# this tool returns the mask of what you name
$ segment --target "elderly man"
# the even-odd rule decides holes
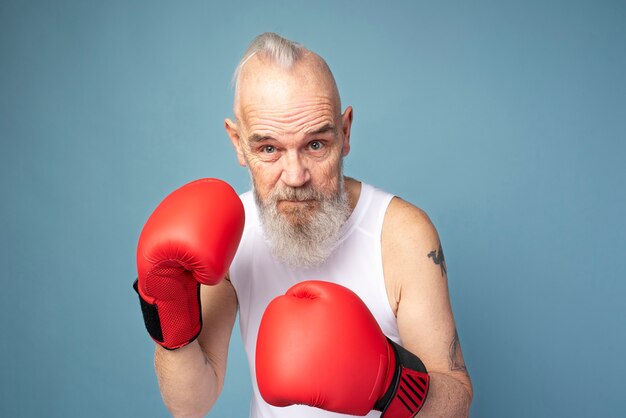
[[[164,263],[149,256],[151,266],[139,269],[139,287],[146,324],[156,342],[155,365],[164,402],[174,416],[202,416],[212,408],[223,386],[230,335],[239,309],[241,330],[253,383],[250,417],[330,417],[352,415],[395,417],[467,417],[472,397],[472,386],[464,363],[448,295],[446,267],[439,236],[425,213],[406,201],[343,174],[342,161],[349,153],[353,109],[348,106],[342,113],[339,93],[330,69],[319,55],[274,33],[259,35],[246,51],[235,73],[234,120],[226,119],[225,126],[241,165],[249,168],[254,190],[242,195],[243,209],[226,186],[203,183],[219,189],[206,201],[221,202],[218,213],[198,209],[194,214],[185,213],[183,221],[190,231],[200,231],[200,241],[189,245],[220,259],[221,269],[207,262],[216,280],[199,273],[198,261],[160,253]],[[189,187],[174,197],[176,208],[202,207]],[[179,223],[164,205],[153,229],[165,230],[162,224]],[[161,299],[178,303],[191,325],[156,302]],[[142,233],[138,258],[147,253],[146,245],[156,245]],[[173,328],[186,328],[178,341],[170,340]],[[163,294],[149,294],[173,282]],[[154,263],[165,267],[154,273]],[[245,209],[245,229],[241,218]]]

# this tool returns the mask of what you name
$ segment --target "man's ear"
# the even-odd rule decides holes
[[[246,161],[243,153],[241,139],[238,128],[237,124],[226,117],[225,122],[225,128],[228,135],[235,149],[240,166],[246,166]]]
[[[342,124],[343,142],[342,147],[343,150],[342,155],[343,157],[347,156],[350,150],[350,138],[351,126],[353,119],[353,108],[349,105],[344,112],[342,116]]]

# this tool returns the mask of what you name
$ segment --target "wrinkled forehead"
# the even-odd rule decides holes
[[[291,106],[299,106],[300,103],[314,102],[326,102],[333,108],[333,112],[339,115],[340,111],[340,100],[334,79],[328,68],[322,60],[314,54],[310,53],[302,59],[289,68],[284,68],[261,56],[254,56],[246,63],[240,75],[236,92],[234,109],[235,115],[238,119],[244,119],[248,110],[261,108],[269,110],[287,109]]]

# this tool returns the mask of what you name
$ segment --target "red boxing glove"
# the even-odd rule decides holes
[[[369,309],[356,294],[341,285],[319,281],[309,281],[297,284],[269,304],[261,321],[256,348],[256,374],[259,390],[266,402],[275,406],[303,404],[335,412],[363,416],[375,409],[381,411],[383,418],[413,418],[423,405],[429,386],[429,377],[421,360],[405,349],[386,338]]]
[[[226,274],[240,241],[244,225],[244,208],[236,192],[225,182],[215,179],[200,179],[187,184],[168,195],[159,205],[148,219],[139,238],[137,253],[138,278],[134,286],[140,297],[140,301],[146,327],[151,337],[159,344],[168,349],[175,349],[188,344],[196,338],[201,331],[200,283],[207,285],[217,284]]]

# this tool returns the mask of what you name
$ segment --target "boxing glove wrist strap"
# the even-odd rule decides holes
[[[394,342],[388,339],[389,344],[393,349],[396,361],[396,368],[392,382],[386,393],[383,396],[375,405],[374,409],[382,411],[381,418],[413,418],[420,410],[426,398],[429,387],[429,376],[423,363],[418,357]]]
[[[176,340],[172,338],[167,342],[163,335],[163,326],[172,326],[171,321],[166,319],[162,320],[159,314],[159,309],[157,301],[152,304],[145,300],[139,291],[137,279],[132,286],[138,295],[146,329],[153,340],[166,349],[173,350],[187,345],[195,340],[199,336],[200,330],[190,338],[181,340],[181,339]],[[198,303],[200,305],[200,284],[196,282]],[[201,330],[202,319],[200,314],[199,320]]]

